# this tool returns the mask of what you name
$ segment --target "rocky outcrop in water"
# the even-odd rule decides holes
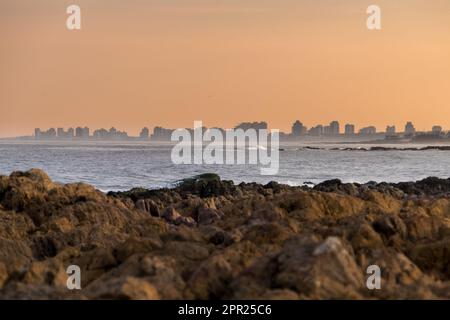
[[[157,190],[134,189],[127,192],[104,194],[85,184],[56,184],[40,169],[0,176],[0,299],[79,299],[315,299],[338,298],[419,299],[450,298],[450,200],[448,196],[448,180],[430,178],[417,183],[397,184],[345,184],[338,180],[327,181],[311,189],[306,187],[290,187],[273,183],[267,185],[251,184],[236,185],[210,174],[183,181],[178,188]],[[381,268],[381,290],[370,290],[366,287],[367,269],[372,264]],[[71,264],[81,268],[81,290],[68,290],[66,269]]]
[[[332,148],[329,150],[338,151],[428,151],[432,150],[443,151],[450,151],[450,146],[446,145],[440,146],[434,145],[430,145],[432,146],[418,147],[397,147],[375,146],[366,148],[362,147],[341,147],[343,148],[337,147]]]

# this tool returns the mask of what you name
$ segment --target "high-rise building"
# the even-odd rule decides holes
[[[149,129],[146,127],[144,127],[141,131],[139,136],[140,138],[140,139],[144,140],[148,140],[149,136]]]
[[[75,130],[75,136],[78,138],[82,138],[83,128],[79,127],[78,126]]]
[[[441,135],[441,134],[443,130],[441,126],[436,125],[432,127],[432,134],[437,135]]]
[[[57,135],[58,139],[69,139],[73,138],[74,134],[73,128],[69,128],[66,132],[63,128],[58,128],[57,131]]]
[[[88,127],[84,127],[83,130],[83,137],[84,139],[88,139],[90,135],[90,129]]]
[[[160,127],[155,127],[151,136],[151,140],[156,141],[170,141],[171,139],[172,132],[175,130],[171,129],[168,129]]]
[[[297,120],[293,125],[292,128],[291,132],[292,136],[297,137],[301,136],[306,134],[307,130],[307,129],[301,122]]]
[[[333,135],[339,135],[340,133],[340,126],[338,121],[332,121],[329,126],[330,128],[330,134]]]
[[[266,130],[268,129],[268,125],[267,122],[243,122],[236,126],[235,129],[243,129],[245,132],[247,129],[262,130]]]
[[[324,127],[321,125],[316,125],[318,126],[313,127],[309,130],[309,134],[312,136],[322,136],[320,135],[324,134]]]
[[[65,138],[65,132],[63,128],[57,128],[57,137],[60,138]]]
[[[114,137],[117,133],[117,129],[113,127],[111,127],[109,131],[110,136]]]
[[[346,124],[345,127],[345,135],[354,135],[355,133],[355,126],[352,124]]]
[[[40,130],[42,129],[36,128],[35,131],[35,139],[39,140],[40,139],[55,139],[57,136],[57,131],[53,128],[51,128],[45,131]]]
[[[359,133],[362,135],[372,135],[376,134],[376,127],[372,126],[368,126],[370,127],[365,127],[359,130]]]

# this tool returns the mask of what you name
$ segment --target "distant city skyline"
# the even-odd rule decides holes
[[[132,135],[137,136],[143,126],[188,127],[198,119],[211,126],[230,127],[241,120],[266,119],[273,128],[289,132],[293,119],[299,119],[309,127],[337,120],[344,126],[347,121],[362,127],[376,126],[377,131],[385,130],[387,124],[403,127],[407,121],[412,121],[418,130],[426,130],[436,124],[450,129],[450,0],[380,0],[375,3],[382,9],[383,27],[381,31],[368,31],[366,24],[368,3],[357,0],[336,1],[268,0],[199,0],[145,1],[77,0],[83,15],[82,31],[68,31],[66,27],[66,10],[68,3],[61,1],[1,0],[0,7],[0,137],[27,135],[35,128],[86,126],[93,128],[125,128]]]
[[[432,124],[428,127],[424,126],[418,126],[416,122],[407,120],[403,122],[389,122],[383,125],[378,126],[370,123],[360,125],[354,122],[350,121],[331,120],[330,122],[315,123],[307,123],[300,120],[295,120],[284,126],[282,128],[271,125],[270,120],[263,120],[270,124],[270,129],[279,129],[281,132],[290,133],[295,122],[298,121],[308,129],[317,129],[321,126],[323,131],[334,122],[339,124],[339,132],[343,134],[348,131],[350,126],[354,133],[359,133],[360,130],[366,130],[378,132],[388,132],[393,129],[397,132],[402,132],[406,124],[410,122],[414,125],[414,130],[421,132],[430,132],[439,127],[443,131],[450,130],[450,124],[447,128],[441,123],[436,123]],[[22,132],[24,134],[0,136],[2,138],[26,136],[30,136],[30,132],[33,132],[36,128],[40,128],[44,130],[55,129],[55,134],[58,130],[64,130],[80,128],[94,128],[92,132],[89,133],[93,135],[96,130],[108,130],[117,128],[121,128],[130,136],[139,136],[143,128],[151,129],[156,127],[176,129],[177,128],[191,128],[193,121],[198,120],[197,118],[191,121],[186,121],[186,126],[177,126],[168,124],[156,123],[154,125],[150,124],[144,124],[140,126],[131,128],[123,126],[109,125],[111,126],[95,126],[87,125],[88,121],[83,125],[76,126],[72,125],[64,126],[35,126],[30,130]],[[238,121],[228,126],[222,126],[217,124],[204,122],[210,128],[234,128],[236,124],[249,122],[247,121]],[[98,132],[97,134],[102,134],[102,132]]]

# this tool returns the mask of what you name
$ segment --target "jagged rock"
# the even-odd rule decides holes
[[[436,275],[440,278],[444,280],[450,280],[450,238],[446,238],[446,239],[436,242],[424,244],[419,244],[411,249],[409,256],[416,265],[426,272],[431,272]]]
[[[8,273],[5,265],[3,264],[5,263],[0,262],[0,289],[2,288],[8,278]]]
[[[235,190],[234,184],[230,181],[222,181],[218,175],[213,173],[205,173],[192,178],[181,181],[179,188],[182,192],[187,192],[198,195],[201,197],[207,197],[224,195],[229,194],[233,194]]]
[[[221,256],[214,256],[199,265],[190,278],[187,285],[197,299],[208,299],[217,298],[223,296],[227,289],[228,282],[232,279],[233,273],[233,267]]]
[[[201,224],[205,225],[206,224],[210,224],[217,220],[221,219],[223,215],[219,210],[211,208],[200,208],[198,214],[198,223]]]
[[[148,211],[148,209],[146,205],[146,201],[143,199],[139,199],[136,203],[135,205],[137,209],[139,209],[143,211]]]
[[[234,292],[231,298],[244,299],[254,299],[258,297],[265,296],[274,288],[288,292],[290,297],[319,299],[330,298],[362,298],[361,290],[364,284],[362,273],[349,250],[338,237],[330,237],[322,242],[314,237],[308,236],[306,237],[295,237],[287,241],[280,251],[256,260],[252,266],[242,273],[240,277],[233,281],[232,288]]]
[[[223,230],[219,229],[214,231],[209,238],[209,241],[215,245],[219,245],[228,246],[240,240],[239,235],[238,237],[236,233],[227,232]]]
[[[55,183],[41,170],[15,172],[9,176],[0,176],[0,299],[287,299],[373,298],[386,299],[450,299],[449,245],[450,229],[450,200],[447,180],[432,178],[415,183],[397,184],[380,183],[350,184],[335,180],[325,182],[312,189],[305,187],[291,187],[272,182],[264,186],[256,183],[243,183],[236,185],[229,181],[222,181],[217,175],[209,174],[186,180],[173,189],[149,190],[138,188],[125,192],[112,192],[107,195],[86,184],[80,183],[63,185]],[[65,287],[67,266],[74,264],[80,266],[82,290],[70,291]],[[374,264],[381,268],[382,289],[373,291],[366,288],[366,267]]]
[[[181,218],[181,216],[179,212],[173,207],[169,207],[163,212],[162,217],[167,221],[173,223],[179,218]]]
[[[411,194],[424,194],[433,195],[445,193],[450,193],[450,179],[442,179],[435,177],[429,177],[422,180],[415,182],[405,182],[394,184],[393,185],[399,189],[400,189],[406,193]]]
[[[341,180],[339,179],[331,179],[333,180],[328,180],[324,181],[321,183],[317,184],[314,188],[316,190],[328,192],[334,191],[338,191],[340,186],[343,184]]]
[[[378,220],[373,223],[373,228],[378,232],[388,238],[398,233],[401,237],[405,236],[407,231],[404,223],[399,217],[395,216],[385,216]]]
[[[352,235],[351,242],[354,249],[375,249],[383,246],[383,241],[379,234],[368,224],[364,223],[364,224],[360,225],[354,234]]]
[[[356,263],[350,251],[342,242],[339,238],[333,237],[329,237],[324,242],[320,243],[311,239],[299,239],[288,242],[281,253],[277,258],[278,267],[280,271],[275,277],[275,281],[279,286],[292,289],[300,293],[317,299],[324,298],[357,298],[361,297],[360,291],[364,284],[361,270]]]
[[[151,282],[157,289],[161,297],[172,300],[177,299],[182,299],[184,290],[186,285],[185,282],[177,270],[177,262],[176,258],[167,256],[157,256],[145,255],[141,261],[140,265],[144,276],[148,277]]]
[[[179,225],[184,225],[189,226],[191,227],[196,225],[196,223],[194,219],[190,217],[187,217],[181,216],[175,219],[174,224]]]
[[[153,216],[156,217],[160,217],[161,214],[160,213],[159,207],[157,206],[155,202],[150,199],[140,199],[136,201],[135,206],[136,208],[149,213]]]

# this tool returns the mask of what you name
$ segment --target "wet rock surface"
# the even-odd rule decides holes
[[[430,178],[417,182],[390,184],[385,183],[345,184],[338,180],[327,181],[312,188],[284,186],[274,182],[266,185],[252,184],[234,184],[213,174],[207,174],[184,181],[177,188],[156,190],[134,189],[127,192],[105,194],[83,183],[65,185],[54,183],[43,171],[33,169],[27,172],[15,172],[8,176],[0,176],[0,299],[325,299],[332,298],[355,299],[450,299],[450,180]],[[367,269],[371,264],[381,267],[381,290],[370,290],[366,287]],[[67,277],[66,270],[72,264],[81,268],[81,290],[69,290],[66,286]]]

